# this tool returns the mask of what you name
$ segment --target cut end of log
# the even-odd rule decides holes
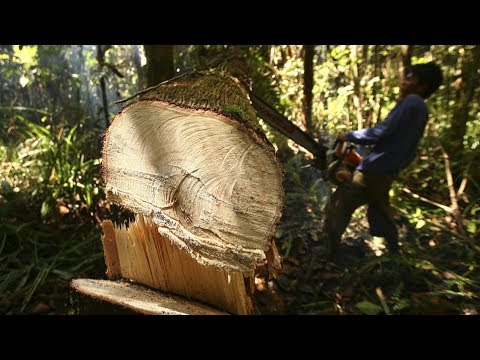
[[[134,280],[152,287],[203,301],[235,314],[250,314],[255,311],[250,297],[256,263],[266,258],[273,277],[280,267],[280,258],[273,242],[273,236],[283,208],[283,173],[272,146],[256,124],[256,117],[245,90],[232,76],[218,76],[208,72],[189,75],[169,81],[142,95],[139,100],[127,106],[117,115],[107,131],[104,141],[102,167],[108,199],[137,213],[136,222],[116,229],[111,222],[104,222],[103,244],[108,277],[112,279],[120,277]]]
[[[80,293],[90,296],[96,299],[109,302],[132,310],[137,313],[149,315],[229,315],[219,310],[204,304],[177,296],[149,289],[143,286],[123,281],[115,281],[84,279],[76,279],[71,282],[72,288]]]
[[[152,218],[160,233],[202,264],[232,271],[252,272],[256,263],[270,247],[275,227],[280,218],[283,202],[282,173],[271,147],[251,129],[230,118],[211,111],[185,109],[164,102],[151,100],[134,103],[125,109],[117,116],[106,134],[103,153],[104,174],[109,199],[135,212]]]

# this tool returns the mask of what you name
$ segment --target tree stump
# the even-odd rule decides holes
[[[275,229],[280,219],[283,206],[282,170],[275,156],[274,149],[258,126],[256,115],[246,91],[236,78],[206,70],[173,79],[142,95],[116,115],[104,138],[103,157],[103,172],[108,199],[135,212],[135,222],[121,226],[115,226],[109,221],[103,221],[103,241],[108,277],[130,279],[148,286],[202,301],[234,314],[253,314],[254,309],[251,296],[254,290],[254,271],[258,261],[266,261],[273,276],[280,267],[280,259],[273,240]]]

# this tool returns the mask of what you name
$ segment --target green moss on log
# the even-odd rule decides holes
[[[250,102],[248,93],[237,79],[231,76],[211,71],[200,71],[176,78],[171,81],[167,82],[139,97],[136,101],[149,100],[157,100],[167,102],[178,106],[195,109],[210,110],[234,119],[244,124],[262,134],[257,120],[256,113]]]

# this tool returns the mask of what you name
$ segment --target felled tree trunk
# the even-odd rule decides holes
[[[105,136],[103,152],[103,173],[109,199],[135,212],[137,216],[136,222],[127,229],[104,224],[104,241],[106,260],[111,276],[129,278],[156,288],[201,300],[233,313],[247,314],[254,310],[249,297],[252,293],[254,271],[258,261],[266,258],[271,269],[280,267],[279,257],[272,239],[283,205],[282,170],[275,156],[273,147],[258,128],[255,112],[250,103],[247,93],[235,78],[210,72],[203,72],[186,75],[169,81],[146,93],[123,109],[114,119]]]

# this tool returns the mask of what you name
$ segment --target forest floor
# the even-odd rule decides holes
[[[260,314],[298,314],[329,315],[380,314],[463,314],[478,315],[480,311],[480,257],[466,243],[454,238],[449,232],[428,227],[416,228],[405,215],[396,215],[401,247],[399,255],[390,255],[380,239],[370,236],[364,208],[360,208],[355,212],[342,240],[339,256],[335,260],[327,259],[322,232],[323,208],[332,191],[331,185],[323,180],[319,171],[302,156],[293,156],[285,164],[285,208],[275,235],[276,245],[283,259],[282,270],[276,279],[269,279],[265,265],[260,264],[256,272],[254,300]],[[79,222],[77,217],[63,217],[60,224],[37,224],[37,214],[26,212],[20,193],[15,193],[19,201],[12,198],[2,224],[7,234],[0,241],[0,314],[77,314],[72,297],[70,282],[73,278],[105,278],[105,268],[98,224],[103,218],[118,219],[125,215],[101,199],[95,213],[96,223]],[[22,214],[21,225],[16,214]]]
[[[266,266],[260,266],[257,270],[255,300],[261,314],[321,314],[325,315],[356,314],[364,313],[355,307],[355,299],[354,294],[362,288],[360,278],[362,264],[369,260],[381,259],[386,263],[392,260],[383,244],[375,244],[369,240],[368,230],[362,219],[353,219],[346,233],[356,233],[356,237],[347,235],[343,237],[338,256],[332,259],[327,256],[325,243],[320,238],[308,236],[297,239],[287,256],[283,255],[282,270],[276,279],[269,279]],[[279,238],[276,242],[282,246],[287,240]],[[378,313],[385,311],[378,308]],[[321,228],[321,223],[317,225]]]
[[[371,242],[364,219],[358,217],[353,219],[342,241],[339,257],[335,260],[328,260],[325,253],[325,247],[321,240],[310,235],[297,238],[293,241],[287,237],[279,238],[276,242],[283,255],[282,270],[276,279],[268,279],[267,266],[258,266],[256,277],[256,290],[254,298],[258,311],[264,315],[302,314],[323,315],[389,314],[461,314],[478,315],[480,311],[478,292],[463,297],[453,291],[432,291],[432,282],[437,278],[455,280],[458,276],[452,271],[442,271],[432,277],[432,272],[436,267],[426,260],[419,260],[418,255],[411,257],[403,248],[397,258],[388,255],[382,245]],[[51,274],[32,297],[23,314],[76,315],[77,311],[73,304],[70,280]],[[104,278],[104,266],[102,258],[96,261],[97,265],[88,272],[75,274],[75,277]],[[5,308],[19,308],[22,299],[6,299],[1,300],[2,313],[18,313],[9,311]],[[307,234],[311,223],[305,223],[303,231]],[[289,209],[282,226],[290,227],[287,220]],[[454,259],[449,259],[449,264],[455,265]],[[469,286],[477,287],[473,282]]]
[[[260,266],[257,270],[255,299],[260,312],[264,314],[362,314],[351,303],[351,299],[356,290],[358,280],[351,276],[357,272],[359,263],[363,260],[375,257],[375,250],[387,258],[388,254],[383,255],[382,249],[386,249],[380,244],[376,245],[366,240],[370,238],[365,220],[359,217],[353,218],[342,240],[338,255],[333,260],[326,255],[326,245],[321,235],[311,230],[314,226],[320,232],[323,224],[323,214],[314,222],[307,221],[303,223],[299,222],[302,204],[291,204],[285,210],[284,217],[280,229],[288,227],[303,230],[304,236],[300,236],[292,240],[292,235],[275,239],[283,257],[282,270],[276,279],[269,279],[266,266]]]
[[[286,172],[285,184],[286,204],[277,232],[275,242],[283,259],[282,270],[276,279],[269,279],[266,266],[260,266],[257,271],[255,301],[261,314],[315,314],[319,315],[390,314],[479,314],[480,310],[478,255],[463,242],[453,238],[450,233],[426,226],[418,229],[408,221],[407,217],[398,212],[395,218],[399,232],[400,254],[389,254],[382,238],[372,237],[369,232],[365,206],[357,209],[343,236],[340,249],[334,260],[327,258],[322,226],[324,218],[323,208],[332,191],[330,183],[323,181],[318,170],[303,158],[298,162],[294,159],[285,164]]]

